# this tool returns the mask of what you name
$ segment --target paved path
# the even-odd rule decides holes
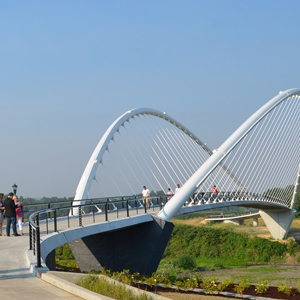
[[[30,263],[27,256],[29,242],[28,241],[28,226],[25,226],[25,235],[20,237],[10,236],[11,237],[4,236],[0,236],[0,245],[1,249],[0,254],[0,300],[27,299],[39,299],[43,298],[43,300],[53,299],[82,299],[53,286],[34,276],[30,268]]]
[[[28,225],[26,223],[23,229],[24,235],[22,236],[16,237],[12,235],[10,237],[0,236],[0,300],[27,299],[39,299],[43,298],[43,300],[53,299],[65,299],[69,300],[82,299],[50,284],[33,275],[30,265],[33,262],[28,259],[29,240]],[[66,217],[58,223],[58,232],[70,228],[78,227],[78,219],[74,217],[68,222]],[[95,222],[105,222],[105,214],[96,214],[93,218],[92,214],[83,215],[83,226],[91,224]],[[42,221],[41,224],[41,233],[42,239],[46,234],[46,227],[48,227],[49,234],[53,232],[53,220],[49,220],[48,225]],[[109,220],[113,220],[126,217],[126,212],[118,212],[118,217],[116,212],[109,213]],[[132,209],[130,215],[136,215],[135,211]],[[3,231],[6,235],[6,228],[4,225]],[[138,214],[143,214],[142,210],[139,210]],[[32,251],[30,251],[30,256],[32,256]]]

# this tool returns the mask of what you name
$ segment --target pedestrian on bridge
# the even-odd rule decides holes
[[[2,226],[4,222],[4,215],[3,217],[4,207],[3,200],[4,194],[2,193],[0,193],[0,236],[2,236],[3,235],[2,230]]]
[[[7,220],[6,231],[8,238],[10,235],[10,231],[11,225],[13,230],[14,236],[21,236],[17,233],[16,226],[16,215],[15,204],[13,198],[14,194],[11,192],[10,192],[4,202],[5,211],[5,216]]]
[[[173,193],[169,187],[168,190],[166,194],[168,195],[172,195],[170,196],[169,196],[165,199],[170,200],[172,197]]]
[[[217,197],[218,196],[218,192],[219,192],[217,188],[216,189],[216,185],[214,185],[212,189],[212,195],[215,201]]]
[[[15,203],[16,211],[16,222],[18,226],[20,234],[23,235],[23,229],[22,225],[23,217],[23,205],[21,201],[19,201],[18,196],[14,195],[13,198]]]
[[[181,189],[180,184],[177,184],[177,187],[175,189],[175,194],[177,194],[180,190]]]
[[[149,199],[150,195],[150,193],[149,189],[146,188],[146,186],[143,186],[142,197],[143,195],[143,201],[146,208],[150,209]]]

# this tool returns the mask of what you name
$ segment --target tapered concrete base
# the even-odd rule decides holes
[[[253,218],[253,227],[258,227],[259,225],[259,223],[258,218]]]
[[[138,272],[142,274],[149,275],[156,271],[166,246],[173,230],[174,226],[171,222],[165,221],[152,215],[154,222],[140,224],[114,231],[96,234],[73,241],[69,243],[72,251],[76,259],[81,271],[101,270],[103,267],[116,271],[122,271],[125,269],[129,269],[131,273]]]
[[[296,211],[297,210],[277,211],[266,211],[268,210],[262,211],[261,209],[260,214],[267,227],[274,238],[280,240],[285,239],[289,230],[295,215]]]

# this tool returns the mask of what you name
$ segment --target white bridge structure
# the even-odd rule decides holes
[[[82,203],[88,198],[130,195],[140,195],[144,184],[151,192],[151,196],[167,193],[169,187],[174,193],[176,185],[180,184],[181,188],[164,206],[156,217],[169,222],[175,215],[220,207],[237,206],[259,208],[261,216],[274,238],[279,239],[285,238],[295,215],[295,205],[299,192],[300,170],[300,89],[290,89],[280,93],[259,109],[234,132],[219,148],[213,151],[186,127],[164,112],[146,108],[133,109],[123,114],[111,124],[97,145],[84,171],[76,191],[75,204]],[[217,197],[211,193],[214,184],[218,190]]]

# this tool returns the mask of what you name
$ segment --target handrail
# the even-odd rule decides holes
[[[156,207],[162,208],[168,200],[169,195],[162,195],[158,197],[149,197],[150,203],[150,209],[143,205],[143,199],[140,197],[138,198],[134,196],[134,198],[123,200],[116,200],[112,201],[106,197],[104,201],[100,202],[99,199],[91,199],[85,200],[88,204],[71,205],[60,207],[43,209],[32,213],[29,217],[29,250],[33,250],[33,254],[37,257],[37,267],[41,267],[41,223],[45,224],[46,228],[45,229],[47,235],[50,232],[58,232],[59,228],[58,224],[59,212],[61,212],[60,217],[66,218],[68,222],[68,228],[70,228],[70,219],[78,219],[77,227],[83,227],[83,218],[92,214],[93,218],[93,223],[96,223],[95,214],[105,215],[105,221],[109,221],[109,213],[115,211],[117,214],[117,218],[119,218],[119,211],[126,211],[126,218],[131,216],[130,212],[134,211],[137,215],[141,209],[143,213],[148,213]],[[69,214],[74,208],[78,208],[79,214],[75,215]],[[48,229],[51,224],[53,225],[53,229]],[[100,210],[98,206],[102,206]]]
[[[86,204],[82,204],[81,200],[75,200],[71,202],[81,202],[79,205],[72,205],[72,203],[67,206],[48,208],[39,210],[33,213],[29,217],[29,249],[33,250],[33,254],[37,256],[37,267],[41,267],[41,242],[40,238],[41,234],[41,223],[45,224],[45,231],[48,235],[50,231],[54,232],[58,232],[58,217],[64,217],[68,222],[68,228],[70,228],[70,219],[78,219],[78,227],[83,227],[83,218],[92,214],[93,219],[93,223],[96,223],[96,215],[101,215],[105,216],[105,222],[109,221],[109,214],[115,211],[119,219],[119,212],[122,211],[126,212],[125,218],[129,218],[132,214],[138,215],[140,211],[145,214],[149,213],[149,209],[144,205],[142,197],[134,196],[128,196],[128,199],[124,199],[125,197],[116,197],[89,199],[85,199]],[[276,199],[266,199],[269,197],[253,193],[246,193],[240,192],[232,193],[231,197],[227,197],[229,192],[220,192],[216,198],[213,197],[211,192],[206,192],[197,199],[190,199],[185,202],[183,206],[188,206],[205,204],[209,204],[217,202],[233,202],[241,200],[244,201],[252,201],[259,202],[263,201],[275,203],[281,201],[273,201]],[[157,207],[161,210],[173,195],[159,195],[161,196],[149,197],[151,205],[150,209]],[[72,214],[73,210],[77,208],[79,213],[75,215]],[[52,223],[53,229],[49,229]],[[59,204],[59,201],[54,204]]]

